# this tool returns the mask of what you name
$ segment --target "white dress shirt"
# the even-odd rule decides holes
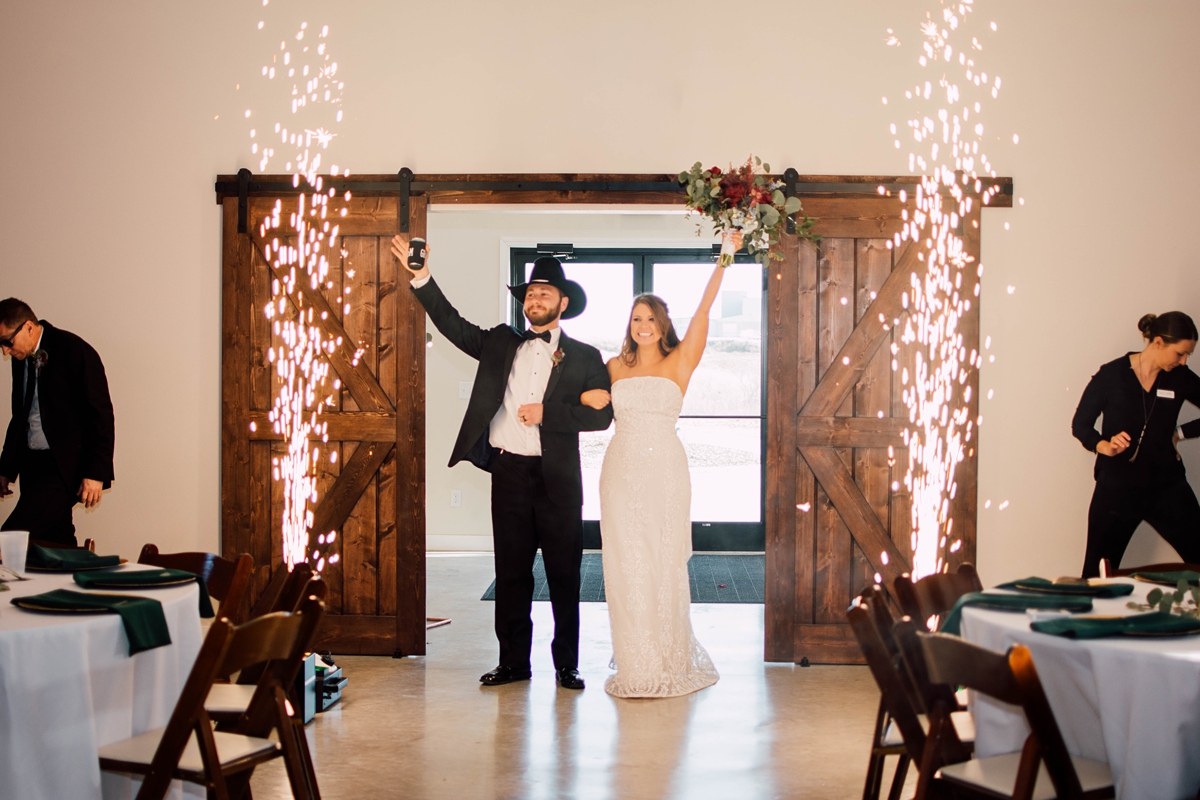
[[[517,416],[519,407],[526,404],[539,404],[543,401],[553,363],[552,356],[558,345],[561,329],[555,328],[550,331],[551,339],[549,343],[539,339],[527,340],[518,346],[508,378],[503,403],[490,424],[489,442],[494,447],[517,455],[532,456],[541,456],[540,425],[525,425]]]
[[[527,340],[519,345],[508,377],[503,402],[490,424],[489,441],[493,447],[517,455],[538,456],[542,454],[540,438],[540,425],[527,425],[518,419],[518,409],[524,404],[542,404],[553,365],[553,354],[557,349],[561,330],[556,327],[550,331],[551,338],[549,343],[539,339]],[[428,283],[430,276],[410,281],[413,288],[420,288]]]

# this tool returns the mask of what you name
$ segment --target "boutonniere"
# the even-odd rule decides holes
[[[38,349],[32,356],[35,370],[40,372],[41,368],[48,362],[49,358],[48,353],[42,349]]]
[[[565,357],[564,351],[560,347],[555,350],[551,357],[552,358],[553,368],[557,368],[561,364]]]

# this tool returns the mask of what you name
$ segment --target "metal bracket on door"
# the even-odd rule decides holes
[[[243,168],[237,172],[238,196],[238,225],[237,229],[238,233],[243,234],[248,232],[248,205],[249,187],[252,176],[251,170]]]
[[[398,205],[399,229],[400,233],[408,233],[410,229],[410,193],[411,185],[414,174],[411,169],[404,167],[398,172],[397,177],[400,184],[398,196],[399,201]]]
[[[797,188],[799,181],[799,176],[798,171],[794,168],[787,168],[783,174],[784,188],[785,198],[791,198],[797,196]],[[795,221],[794,216],[788,214],[786,226],[786,232],[789,234],[795,234]]]

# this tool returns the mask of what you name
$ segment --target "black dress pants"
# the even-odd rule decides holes
[[[532,570],[538,548],[542,551],[555,625],[551,650],[556,669],[576,668],[578,662],[580,569],[582,556],[582,507],[578,501],[549,497],[546,488],[540,458],[500,452],[492,464],[492,488],[491,501],[496,579],[495,600],[495,629],[499,644],[499,665],[509,667],[519,674],[529,672],[533,628],[531,616],[534,582]]]
[[[50,450],[27,450],[18,479],[20,496],[16,506],[2,526],[0,530],[28,530],[31,538],[76,547],[75,528],[73,524],[72,509],[78,499],[75,487],[70,487],[63,478]]]
[[[1200,505],[1185,477],[1166,484],[1139,486],[1103,479],[1097,482],[1089,510],[1087,546],[1083,574],[1085,578],[1098,576],[1101,559],[1108,558],[1113,565],[1119,565],[1131,537],[1142,521],[1148,522],[1176,551],[1184,562],[1200,563]]]

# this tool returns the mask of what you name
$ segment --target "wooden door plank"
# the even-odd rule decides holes
[[[396,553],[396,654],[401,655],[422,655],[426,653],[425,518],[425,368],[426,360],[425,327],[426,314],[412,292],[406,288],[397,292],[396,358],[397,362],[396,421],[397,474]],[[410,202],[410,230],[413,237],[427,236],[427,205],[424,197],[413,197]]]
[[[806,624],[814,622],[815,606],[815,580],[818,492],[815,477],[797,451],[794,455],[795,509],[790,512],[794,515],[795,552],[794,556],[795,580],[793,624]],[[805,241],[800,244],[798,271],[797,373],[795,403],[789,408],[794,411],[806,401],[818,384],[819,361],[818,344],[819,264],[820,252],[812,242]],[[798,430],[786,443],[797,444]],[[805,655],[793,653],[793,661],[799,661]]]
[[[377,294],[378,342],[378,358],[377,377],[392,404],[396,404],[398,357],[396,345],[398,320],[397,291],[408,286],[398,273],[408,274],[389,252],[389,237],[380,237],[377,244],[379,277]],[[378,614],[395,616],[396,612],[396,517],[399,499],[397,492],[397,453],[394,448],[377,473],[377,520],[376,541]],[[394,438],[397,428],[396,416],[392,414],[386,436]]]
[[[976,563],[978,496],[978,426],[972,424],[964,461],[958,467],[955,478],[957,491],[950,504],[950,513],[954,523],[947,542],[945,559],[949,569],[954,570],[962,563]],[[964,217],[962,237],[965,252],[974,259],[964,266],[961,292],[969,306],[958,323],[969,359],[973,352],[982,352],[980,340],[980,296],[976,295],[974,289],[979,283],[980,241],[980,204],[975,197],[971,211]],[[968,421],[977,422],[980,412],[980,394],[979,369],[970,366],[969,362],[964,365],[967,370],[966,388],[971,392],[966,404]]]
[[[343,326],[350,337],[360,365],[364,365],[372,375],[377,372],[377,315],[378,241],[376,237],[355,236],[342,238],[342,263],[344,311]],[[376,537],[377,515],[376,479],[373,474],[366,482],[362,492],[342,527],[341,560],[343,591],[343,614],[373,615],[377,613]],[[357,401],[351,396],[344,399],[346,411],[358,411]],[[347,448],[369,446],[345,444]]]
[[[822,487],[828,494],[834,506],[875,571],[880,572],[887,585],[909,568],[909,563],[897,549],[835,450],[824,448],[804,448],[800,451]],[[885,551],[888,555],[888,564],[883,564],[881,556]]]
[[[907,421],[888,417],[880,419],[875,417],[818,417],[798,416],[796,423],[796,441],[799,446],[818,447],[832,447],[885,448],[889,446],[903,446],[903,432]],[[886,352],[881,350],[880,355]]]
[[[314,290],[308,281],[297,279],[296,285],[297,290],[303,298],[302,302],[314,310],[313,325],[319,328],[325,338],[335,343],[333,350],[327,356],[330,364],[361,410],[376,411],[394,411],[384,391],[366,365],[356,358],[356,350],[353,339],[338,320],[338,315],[320,291]],[[282,281],[287,279],[291,268],[275,267],[273,262],[264,258],[271,266],[273,276]],[[266,242],[254,232],[252,238],[261,255]],[[298,304],[295,296],[288,294],[289,303]]]
[[[329,441],[382,441],[391,438],[395,432],[395,414],[390,412],[338,412],[334,410],[324,410],[320,416],[320,420],[326,427]],[[275,433],[266,411],[253,411],[248,416],[249,421],[255,426],[249,434],[250,441],[283,441],[284,437],[282,433]],[[323,437],[321,431],[314,431],[310,433],[310,439],[320,441]],[[338,393],[334,391],[334,401],[338,402]]]
[[[360,443],[344,462],[340,460],[341,468],[337,479],[321,498],[313,512],[314,520],[310,530],[316,534],[326,534],[341,528],[362,495],[366,486],[372,479],[394,444],[390,442]]]
[[[854,391],[856,417],[878,423],[891,422],[891,352],[881,346],[869,361]],[[854,477],[862,492],[885,529],[890,532],[889,507],[890,472],[886,447],[859,445],[854,451]],[[872,304],[891,271],[893,254],[887,239],[861,239],[856,242],[856,310],[858,323]],[[859,546],[855,546],[852,594],[857,595],[874,582],[875,573]]]
[[[876,299],[839,351],[827,370],[823,372],[820,384],[805,404],[801,412],[804,416],[829,416],[842,405],[860,379],[870,360],[888,336],[895,319],[904,316],[902,297],[909,290],[912,273],[922,278],[927,269],[925,262],[917,257],[919,249],[910,242],[901,253],[895,268],[878,292]]]
[[[766,377],[766,430],[764,506],[765,556],[765,617],[764,660],[769,661],[792,661],[793,633],[793,613],[796,573],[796,543],[793,532],[796,518],[795,426],[791,424],[796,406],[798,352],[797,326],[802,316],[797,312],[800,275],[800,242],[797,236],[784,234],[777,248],[784,260],[768,262],[766,269],[766,355],[768,367]]]
[[[222,210],[222,402],[221,541],[223,555],[229,559],[249,550],[252,532],[250,528],[252,486],[247,414],[251,404],[250,376],[247,367],[250,362],[251,322],[251,252],[248,240],[237,232],[237,198],[226,198]]]
[[[855,240],[848,238],[828,238],[821,241],[818,306],[818,355],[821,380],[814,392],[819,393],[833,362],[855,327],[854,299],[855,295]],[[851,599],[852,539],[842,518],[832,504],[825,487],[818,487],[816,508],[814,621],[818,623],[839,623],[845,621],[845,611]],[[847,393],[833,415],[849,417],[853,415],[853,398]],[[846,447],[831,451],[847,465],[851,463],[852,451]]]

